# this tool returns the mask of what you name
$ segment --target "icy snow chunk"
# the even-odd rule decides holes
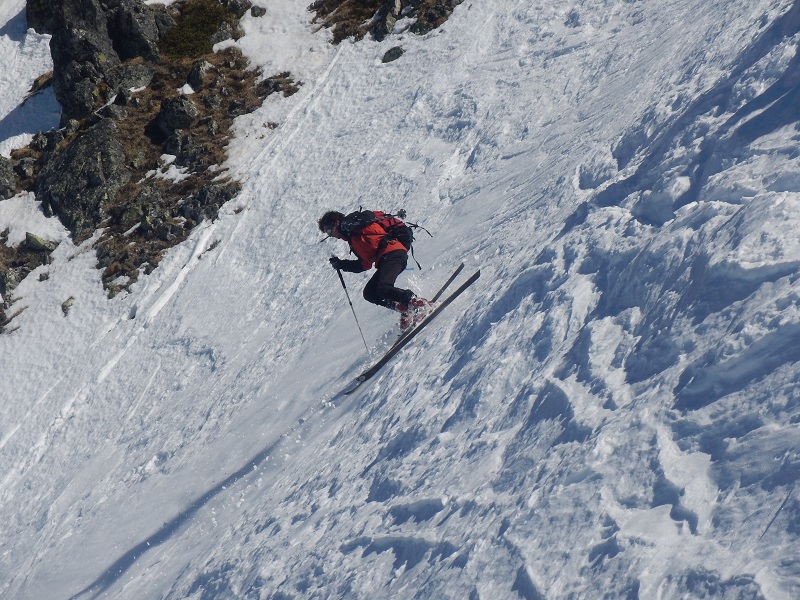
[[[800,242],[796,234],[800,220],[800,193],[772,193],[759,196],[750,202],[735,221],[735,229],[731,234],[731,250],[728,258],[745,268],[753,268],[770,265],[774,265],[789,261],[800,261]]]

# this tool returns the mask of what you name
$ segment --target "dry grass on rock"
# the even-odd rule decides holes
[[[449,17],[455,7],[464,0],[316,0],[307,8],[316,15],[311,21],[332,30],[332,41],[335,45],[348,38],[359,40],[371,33],[374,38],[379,40],[392,33],[396,21],[405,16],[415,21],[407,28],[413,33],[422,35],[442,25]]]
[[[101,119],[111,119],[118,130],[125,156],[123,167],[130,176],[117,194],[103,202],[95,226],[104,230],[95,247],[104,284],[110,297],[128,288],[144,270],[147,274],[158,265],[165,251],[184,240],[201,219],[216,218],[219,208],[239,191],[240,184],[226,177],[223,165],[234,119],[258,108],[269,94],[293,95],[299,86],[287,72],[265,78],[260,71],[249,68],[248,62],[235,47],[213,54],[210,43],[191,48],[182,43],[200,26],[206,39],[217,25],[226,28],[236,24],[231,15],[209,0],[190,0],[173,5],[178,24],[172,38],[163,40],[162,59],[145,64],[140,57],[125,62],[124,66],[154,69],[153,79],[146,88],[117,94],[102,82],[95,91],[96,111],[87,119],[71,122],[63,129],[38,134],[27,147],[14,151],[11,158],[19,175],[17,191],[36,191],[37,179],[46,163],[65,150]],[[34,267],[48,260],[48,252],[32,253],[22,245],[12,248],[5,244],[7,238],[0,236],[0,278],[4,295],[0,305],[0,332],[9,321],[5,315],[14,286]],[[156,122],[164,100],[176,97],[189,81],[194,92],[186,96],[196,108],[197,116],[190,125],[168,132]],[[72,231],[77,244],[89,236],[86,231]],[[163,155],[173,156],[173,167],[164,163]]]

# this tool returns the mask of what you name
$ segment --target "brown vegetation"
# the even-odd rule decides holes
[[[222,52],[202,57],[209,65],[203,88],[191,97],[201,114],[190,129],[180,131],[176,139],[165,140],[153,126],[163,98],[174,94],[174,90],[183,86],[197,61],[180,59],[160,64],[151,86],[134,96],[124,107],[126,115],[116,121],[122,133],[126,153],[133,168],[133,177],[109,205],[105,232],[96,246],[104,283],[112,295],[126,288],[137,279],[141,267],[148,273],[160,262],[163,251],[183,241],[199,219],[215,216],[219,206],[238,191],[239,184],[226,178],[218,166],[225,160],[227,145],[234,117],[254,111],[269,94],[279,91],[287,96],[297,92],[297,86],[286,73],[259,82],[260,72],[247,68],[247,61],[237,49],[230,48]],[[161,169],[160,158],[166,147],[167,153],[178,154],[177,162],[187,177],[179,182],[146,174]],[[187,209],[187,203],[209,186],[224,189],[219,202],[207,204],[198,212]]]
[[[181,242],[202,218],[215,218],[219,207],[237,192],[240,184],[225,177],[222,167],[234,117],[254,111],[270,93],[280,92],[286,96],[296,93],[298,86],[287,73],[264,79],[260,72],[248,68],[246,59],[233,47],[218,53],[211,52],[211,38],[222,30],[238,34],[238,17],[214,0],[183,0],[172,5],[171,11],[177,23],[160,42],[162,59],[147,64],[156,72],[148,88],[115,97],[104,83],[95,90],[96,111],[89,119],[69,123],[64,129],[37,134],[29,146],[11,153],[19,178],[19,190],[34,191],[39,171],[55,153],[61,151],[101,118],[112,118],[119,131],[130,178],[120,191],[102,206],[102,235],[95,246],[103,281],[110,296],[128,288],[138,277],[141,270],[148,273],[156,267],[167,249]],[[360,39],[370,33],[378,40],[391,33],[397,18],[412,17],[411,32],[423,34],[444,23],[460,0],[316,0],[308,9],[315,13],[313,22],[332,29],[333,44],[348,38]],[[8,322],[2,310],[9,308],[8,293],[28,272],[49,260],[49,253],[24,247],[10,248],[5,245],[6,237],[0,236],[0,288],[5,296],[0,306],[0,332]],[[156,124],[163,100],[174,96],[190,79],[195,90],[190,99],[200,113],[190,126],[171,135]],[[180,180],[164,177],[161,155],[172,154],[181,172]],[[52,73],[36,81],[31,94],[50,84]],[[127,65],[143,61],[140,57],[127,61]]]
[[[352,37],[358,40],[368,33],[372,18],[385,4],[385,0],[317,0],[309,6],[309,10],[317,14],[311,22],[318,23],[327,28],[332,28],[333,43],[338,45],[342,40]]]
[[[104,284],[110,296],[128,288],[138,277],[141,269],[148,273],[157,266],[166,250],[184,240],[201,219],[215,217],[220,206],[239,190],[239,183],[226,178],[222,168],[233,119],[256,109],[268,95],[279,92],[288,97],[296,92],[299,86],[287,72],[265,79],[260,71],[251,69],[239,50],[232,48],[213,54],[210,44],[202,46],[203,54],[188,54],[179,35],[164,42],[163,59],[148,65],[155,68],[155,75],[147,88],[114,97],[112,91],[102,83],[96,91],[96,111],[91,117],[79,122],[71,122],[63,129],[37,134],[29,146],[12,152],[12,159],[16,165],[26,164],[26,173],[19,170],[19,191],[35,191],[38,174],[50,158],[73,142],[100,119],[112,119],[120,133],[119,140],[124,147],[126,168],[131,175],[127,184],[103,206],[102,235],[95,246]],[[0,236],[0,288],[4,292],[0,307],[0,332],[8,322],[3,309],[8,309],[10,292],[29,271],[48,260],[48,252],[33,253],[22,244],[17,247],[6,247],[7,236]],[[191,125],[168,136],[156,126],[156,119],[165,98],[173,97],[191,79],[196,90],[189,98],[200,113]],[[187,27],[178,19],[178,33],[190,35],[193,27],[204,26],[204,37],[213,27],[213,19],[230,20],[231,14],[213,8],[214,2],[192,0],[182,4],[190,17],[210,8]],[[161,176],[163,154],[174,154],[181,173],[180,181]],[[143,63],[141,57],[126,64]],[[41,84],[49,83],[49,76]]]
[[[454,8],[463,0],[316,0],[307,8],[316,15],[311,21],[332,30],[332,41],[335,45],[348,38],[359,40],[370,32],[376,39],[382,39],[391,32],[397,19],[405,16],[414,19],[414,23],[408,28],[410,32],[421,35],[439,27],[446,21]]]

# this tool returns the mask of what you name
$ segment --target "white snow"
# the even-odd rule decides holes
[[[238,119],[227,165],[245,186],[214,223],[204,223],[124,296],[105,297],[90,240],[76,247],[28,195],[0,202],[0,223],[16,241],[28,230],[63,240],[49,264],[36,270],[13,293],[11,332],[0,336],[0,424],[0,596],[19,599],[404,598],[800,598],[800,455],[800,209],[797,95],[800,5],[792,0],[464,1],[441,28],[421,37],[406,33],[332,47],[329,32],[312,26],[303,2],[272,0],[264,17],[244,16],[241,49],[267,76],[289,70],[303,85],[291,98],[273,94],[261,109]],[[419,236],[415,252],[424,268],[407,272],[400,282],[429,295],[460,261],[483,273],[478,282],[356,395],[338,394],[370,362],[328,255],[347,252],[341,242],[322,242],[315,221],[327,210],[404,209],[435,236]],[[2,2],[0,125],[3,155],[59,121],[51,105],[20,105],[33,79],[51,68],[44,37],[25,30],[23,0]],[[347,285],[374,357],[388,345],[397,316],[360,298],[365,276],[347,276]],[[380,57],[395,44],[406,50],[401,59],[383,65]]]
[[[27,97],[36,78],[52,70],[49,46],[50,35],[40,35],[27,28],[23,0],[4,0],[0,5],[0,60],[2,64],[0,77],[0,155],[8,157],[12,149],[25,146],[37,131],[50,129],[57,126],[60,118],[60,109],[51,87]]]
[[[24,241],[28,232],[32,233],[46,240],[56,242],[67,240],[70,232],[56,219],[49,219],[44,216],[40,207],[41,203],[36,201],[34,194],[26,193],[4,201],[0,202],[0,231],[8,231],[8,237],[5,243],[9,246],[15,246]]]

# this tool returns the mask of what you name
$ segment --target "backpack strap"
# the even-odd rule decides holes
[[[414,255],[413,244],[409,250],[409,254],[410,253],[412,258],[416,264],[419,270],[422,270],[422,268],[420,264],[417,260]]]

